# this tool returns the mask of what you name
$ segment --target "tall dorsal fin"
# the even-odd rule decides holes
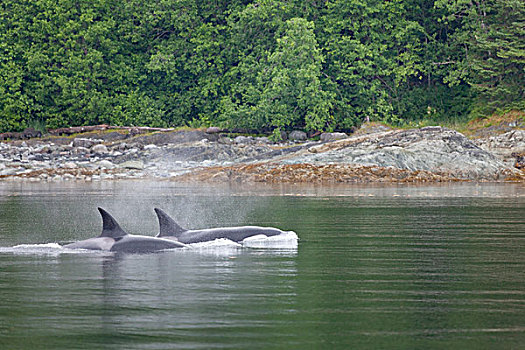
[[[103,209],[99,207],[98,209],[102,217],[103,223],[102,233],[101,231],[100,237],[104,237],[117,238],[127,235],[127,233],[123,230],[112,216],[107,212]]]
[[[169,216],[165,212],[158,208],[154,208],[155,211],[158,217],[160,229],[157,237],[170,236],[178,237],[181,234],[187,230],[183,228],[179,225]]]

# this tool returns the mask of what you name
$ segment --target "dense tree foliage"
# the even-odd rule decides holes
[[[456,46],[459,55],[455,69],[449,71],[448,82],[459,84],[464,81],[468,82],[476,92],[474,108],[483,114],[499,109],[506,108],[525,109],[525,2],[521,0],[480,0],[476,1],[458,0],[453,2],[440,0],[435,5],[447,9],[442,20],[454,24],[456,28],[451,32],[452,44]]]
[[[138,1],[96,0],[3,0],[0,4],[0,131],[18,130],[40,123],[53,127],[106,123],[122,125],[177,126],[185,124],[256,128],[267,126],[280,130],[300,127],[309,131],[349,128],[367,119],[394,122],[464,118],[472,113],[490,113],[497,110],[525,109],[525,3],[521,0],[332,0],[328,1],[292,0],[229,1],[175,0]]]

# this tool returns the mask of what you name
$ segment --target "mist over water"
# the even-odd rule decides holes
[[[0,188],[0,203],[10,204],[1,207],[6,217],[13,218],[7,222],[13,225],[10,229],[25,232],[22,243],[48,243],[50,238],[55,236],[55,232],[61,233],[59,241],[67,241],[90,237],[100,234],[102,223],[96,207],[101,207],[108,211],[128,233],[155,236],[159,229],[157,218],[153,209],[157,207],[161,208],[184,228],[191,229],[252,224],[253,211],[266,205],[268,198],[262,197],[255,200],[239,200],[239,197],[230,194],[228,188],[215,188],[185,187],[164,183],[136,182],[122,183],[117,182],[86,184],[44,184],[40,185],[28,184],[6,184]],[[35,222],[41,231],[34,233]],[[21,203],[30,200],[30,206],[26,206]],[[269,225],[273,222],[269,221],[265,225]]]
[[[194,349],[224,348],[451,349],[519,349],[525,342],[525,187],[521,185],[474,184],[413,186],[193,186],[164,182],[129,182],[80,184],[0,184],[0,347],[8,349],[132,349],[157,348]],[[243,225],[271,226],[298,232],[299,246],[293,249],[260,247],[256,240],[250,247],[223,241],[153,254],[123,254],[66,250],[57,244],[97,236],[102,226],[96,206],[106,208],[129,233],[155,235],[159,228],[153,208],[160,207],[186,228]]]

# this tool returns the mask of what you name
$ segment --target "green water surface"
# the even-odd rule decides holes
[[[455,185],[420,187],[318,187],[188,186],[169,183],[124,182],[89,184],[0,184],[0,349],[525,349],[525,189],[519,185]],[[131,233],[154,235],[158,228],[152,207],[159,206],[188,228],[255,224],[296,231],[300,238],[298,249],[249,249],[219,248],[138,255],[119,255],[96,253],[69,254],[58,250],[12,249],[22,244],[64,243],[96,236],[102,227],[96,206],[105,208]]]

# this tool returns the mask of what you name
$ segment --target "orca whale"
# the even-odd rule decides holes
[[[65,245],[64,248],[73,249],[81,249],[98,250],[114,252],[137,253],[144,253],[155,252],[161,250],[185,247],[185,244],[172,240],[147,236],[129,234],[123,230],[114,218],[107,212],[103,209],[99,207],[98,209],[102,217],[103,223],[102,233],[97,237],[79,241]]]
[[[165,212],[158,208],[154,208],[158,218],[160,227],[159,234],[155,237],[170,239],[186,244],[203,242],[208,241],[212,241],[216,239],[225,238],[235,242],[240,242],[249,237],[260,235],[264,235],[268,237],[285,233],[286,232],[276,228],[269,227],[249,226],[227,227],[193,230],[188,230],[183,228],[179,225],[169,216]]]

